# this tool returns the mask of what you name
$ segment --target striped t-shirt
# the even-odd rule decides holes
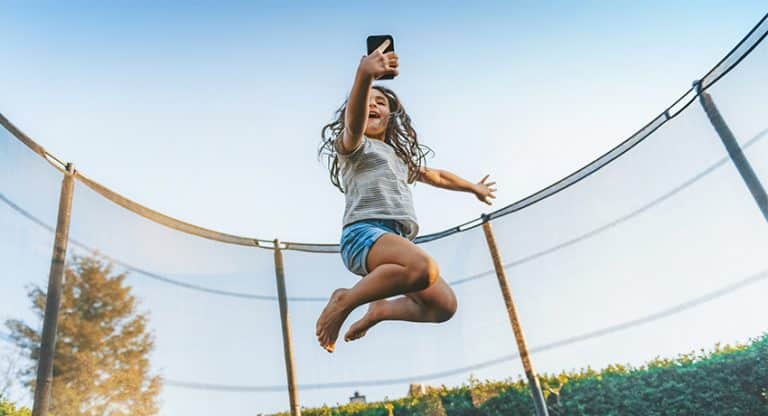
[[[402,225],[407,238],[413,240],[419,231],[411,191],[408,182],[408,167],[396,154],[394,148],[381,140],[373,139],[363,136],[360,146],[348,155],[339,154],[339,158],[346,203],[343,221],[344,226],[359,221],[369,219],[383,219],[396,220]]]

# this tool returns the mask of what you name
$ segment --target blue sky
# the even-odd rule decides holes
[[[169,2],[157,7],[149,3],[97,5],[18,4],[4,12],[2,52],[15,62],[2,68],[4,113],[61,158],[74,162],[81,171],[143,203],[194,223],[241,234],[290,240],[333,241],[339,236],[341,195],[334,195],[314,157],[321,127],[344,98],[368,33],[393,33],[405,75],[390,83],[402,96],[425,143],[437,150],[432,164],[475,180],[490,172],[500,182],[499,204],[511,202],[581,165],[635,131],[687,88],[693,78],[717,61],[761,15],[759,2],[717,8],[715,3],[692,7],[659,3],[643,7],[631,2],[611,4],[493,4],[467,9],[458,4],[412,6],[394,3],[383,13],[374,6],[264,5],[248,3],[221,6],[203,2],[190,6]],[[456,208],[455,212],[421,214],[422,229],[429,233],[475,216],[485,208],[466,196],[418,189],[417,200],[435,199]],[[330,201],[317,215],[324,224],[309,224],[303,201],[320,198]],[[300,192],[283,192],[287,184],[307,184]],[[249,214],[255,210],[272,221],[258,221]],[[517,155],[502,165],[497,154]],[[551,155],[556,148],[568,150],[561,155]],[[283,180],[263,181],[277,174]]]
[[[423,142],[437,151],[429,164],[477,181],[488,172],[500,184],[496,207],[507,205],[570,173],[623,140],[663,110],[735,45],[766,11],[763,1],[677,3],[673,2],[491,2],[470,6],[462,2],[314,3],[196,2],[191,4],[171,2],[85,3],[6,2],[0,18],[0,52],[5,58],[0,70],[0,111],[42,145],[95,180],[147,206],[201,226],[250,237],[316,242],[335,242],[340,232],[343,197],[330,184],[325,167],[315,159],[321,129],[347,94],[368,34],[392,33],[401,62],[401,76],[387,84],[400,94]],[[440,231],[491,210],[468,194],[458,194],[417,185],[414,192],[422,233]],[[285,408],[280,397],[270,399],[265,410]],[[551,368],[565,368],[566,359],[552,361]],[[344,399],[345,392],[336,392],[329,403]],[[309,396],[311,404],[321,403],[322,396]],[[221,383],[214,370],[204,375]],[[686,348],[674,343],[669,350]]]

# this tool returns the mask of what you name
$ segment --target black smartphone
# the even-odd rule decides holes
[[[390,42],[389,46],[384,50],[384,53],[393,52],[394,50],[394,38],[390,35],[372,35],[367,37],[366,41],[367,45],[367,54],[369,55],[377,48],[386,40],[388,39]],[[390,80],[395,77],[392,75],[385,75],[381,77],[380,76],[379,80]]]

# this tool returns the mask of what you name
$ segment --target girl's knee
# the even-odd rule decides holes
[[[451,291],[450,298],[445,300],[445,302],[441,302],[439,306],[435,308],[435,322],[439,322],[438,323],[447,321],[452,318],[455,314],[457,309],[457,302],[455,297]]]
[[[406,268],[409,279],[413,285],[415,290],[423,290],[433,285],[439,279],[439,269],[437,263],[428,256],[421,256],[421,257],[409,264]]]

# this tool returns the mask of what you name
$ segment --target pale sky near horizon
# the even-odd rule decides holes
[[[422,234],[439,231],[512,203],[569,174],[624,140],[661,112],[722,58],[768,11],[762,1],[731,2],[701,1],[685,5],[670,2],[486,2],[470,7],[461,2],[332,3],[172,2],[161,3],[5,2],[0,18],[0,52],[6,59],[0,69],[0,112],[36,141],[96,181],[148,207],[201,226],[242,236],[309,242],[338,242],[344,198],[330,183],[327,170],[316,158],[321,129],[346,97],[368,34],[392,33],[400,60],[400,77],[385,83],[399,93],[421,139],[437,153],[428,163],[475,181],[487,173],[500,185],[495,206],[487,207],[473,197],[418,185],[413,189]],[[719,244],[713,239],[725,235],[758,245],[767,239],[761,228],[752,226],[753,207],[731,171],[706,182],[735,199],[734,205],[713,205],[686,212],[696,201],[683,198],[663,214],[622,229],[625,240],[611,234],[548,263],[525,266],[517,274],[539,277],[521,285],[521,309],[531,324],[532,346],[654,312],[753,274],[761,266],[757,245],[738,253],[739,244]],[[698,149],[677,172],[678,154],[670,151],[654,157],[652,143],[617,168],[617,176],[640,188],[636,196],[630,186],[612,199],[587,196],[524,213],[497,228],[501,241],[516,250],[509,260],[562,241],[642,204],[658,194],[642,185],[668,177],[683,180],[723,151],[715,139],[699,147],[694,134],[713,134],[699,112],[664,128],[683,135],[671,150]],[[445,348],[449,368],[493,358],[510,334],[473,344],[473,333],[508,327],[503,315],[476,325],[469,317],[483,309],[484,298],[463,298],[466,314],[446,326],[418,330],[394,325],[381,328],[381,337],[365,341],[370,349],[347,347],[335,362],[316,354],[309,329],[316,305],[292,304],[299,360],[306,364],[299,381],[336,380],[312,373],[341,367],[341,380],[398,377],[407,369],[419,374],[441,370],[430,365],[443,347],[429,343],[449,330],[466,337],[458,352]],[[540,367],[551,372],[584,362],[594,365],[678,352],[690,347],[758,335],[749,322],[716,321],[709,333],[701,319],[716,319],[719,309],[756,314],[762,291],[754,290],[713,306],[700,316],[691,313],[613,342],[580,344],[561,355],[543,352]],[[275,317],[270,305],[247,306],[178,289],[138,282],[135,289],[146,297],[163,329],[181,340],[199,321],[202,335],[236,330],[247,313]],[[247,254],[168,236],[179,245],[179,259],[135,265],[168,275],[189,273],[209,286],[252,292],[254,287],[228,279],[254,271]],[[185,355],[163,344],[160,353],[170,379],[261,386],[280,382],[281,358],[263,365],[263,380],[237,373],[241,336],[213,362],[186,369],[181,360],[205,356],[204,347],[190,343]],[[109,213],[76,230],[109,247],[124,249],[141,237],[142,224]],[[445,265],[460,277],[487,269],[479,233],[456,238],[471,245],[453,253],[451,245],[430,247],[448,263],[460,253],[472,261]],[[378,370],[373,359],[360,371],[346,367],[350,356],[363,361],[398,344],[384,336],[416,340],[412,357]],[[204,394],[166,387],[172,414],[205,412]],[[546,295],[567,308],[601,305],[614,314],[583,310],[583,323],[573,316],[541,314],[535,304]],[[302,392],[309,406],[345,400],[350,389]],[[323,295],[331,283],[293,280],[288,290],[298,296]],[[298,252],[286,254],[287,273],[312,274],[312,262]],[[118,255],[138,259],[167,241],[158,233],[158,240]],[[264,394],[264,412],[288,408],[283,394]],[[569,207],[595,214],[570,228],[564,213]],[[122,218],[128,231],[124,245],[104,230]],[[210,393],[220,409],[238,409],[229,393]],[[405,391],[374,387],[362,391],[373,398],[394,397]],[[190,253],[199,253],[199,270],[173,269]],[[758,174],[766,175],[765,143],[753,154]],[[574,280],[549,281],[548,275],[574,266]],[[578,262],[595,253],[600,260],[616,258],[581,270]],[[17,293],[11,310],[0,309],[1,320],[27,302]],[[634,244],[656,257],[624,257]],[[46,235],[24,241],[45,253]],[[9,258],[34,258],[20,244]],[[745,141],[767,126],[744,127]],[[497,378],[511,373],[506,367],[485,374]],[[536,235],[536,224],[553,227],[547,235]],[[270,264],[268,255],[261,253],[256,268]],[[236,315],[216,321],[220,308]],[[721,101],[726,116],[729,110],[728,89]],[[677,274],[698,280],[663,281]],[[217,256],[227,259],[226,270],[218,270]],[[94,200],[83,197],[75,206],[88,207]],[[730,222],[707,221],[715,215],[725,215]],[[190,298],[201,302],[194,307],[179,306]],[[330,259],[317,270],[336,270]],[[544,330],[555,321],[563,324],[551,333]],[[654,336],[671,340],[654,347]],[[210,259],[195,250],[210,249]],[[652,170],[640,162],[654,160]],[[657,241],[650,234],[670,235]]]

